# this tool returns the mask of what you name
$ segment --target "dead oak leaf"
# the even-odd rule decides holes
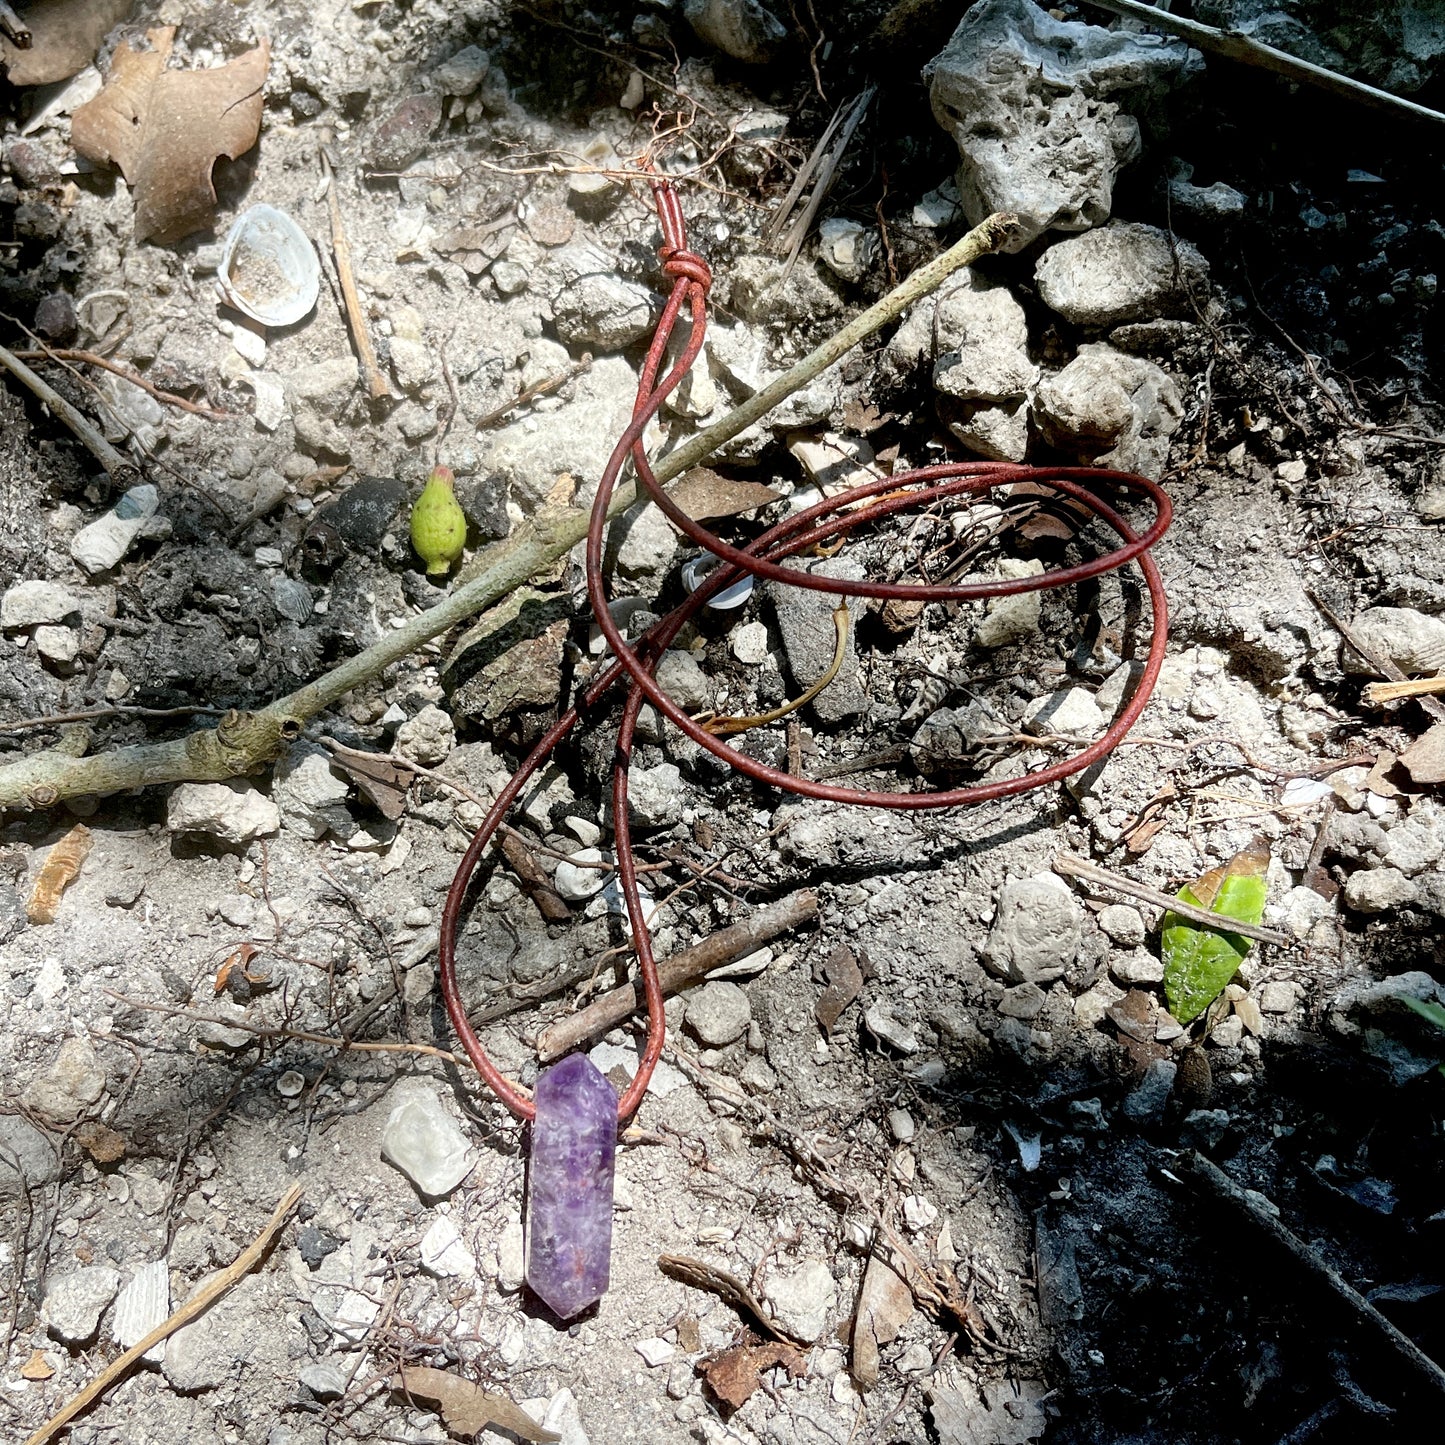
[[[761,1344],[747,1343],[731,1346],[701,1361],[698,1366],[709,1388],[720,1401],[733,1409],[740,1408],[759,1386],[761,1371],[779,1365],[784,1366],[793,1378],[806,1374],[807,1366],[806,1356],[796,1347],[779,1342]]]
[[[220,156],[236,159],[257,142],[263,106],[263,87],[269,62],[269,39],[222,67],[188,71],[166,69],[176,33],[175,27],[160,27],[146,32],[152,49],[138,52],[124,42],[116,49],[104,89],[72,116],[72,141],[78,153],[93,161],[117,165],[135,193],[135,238],[168,244],[211,224],[216,203],[211,171]]]
[[[402,1366],[393,1386],[405,1394],[435,1402],[449,1431],[458,1436],[471,1438],[490,1425],[497,1425],[524,1440],[546,1445],[562,1439],[557,1432],[544,1428],[503,1393],[488,1390],[449,1372],[421,1366]]]
[[[671,498],[694,522],[729,517],[767,505],[780,499],[782,494],[764,485],[725,477],[707,467],[695,467],[670,487]]]
[[[22,50],[7,37],[0,37],[0,60],[11,83],[17,86],[48,84],[69,79],[92,61],[101,42],[112,27],[128,16],[134,0],[32,0],[31,4],[18,7],[31,36],[31,46]]]

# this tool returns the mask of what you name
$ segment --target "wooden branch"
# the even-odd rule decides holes
[[[357,686],[462,621],[498,602],[572,549],[587,534],[589,510],[544,507],[510,536],[463,566],[450,596],[319,678],[255,713],[229,713],[215,731],[194,734],[179,742],[136,746],[89,758],[65,758],[53,751],[36,754],[0,770],[0,809],[35,809],[77,796],[106,794],[158,783],[223,780],[263,769],[298,735],[305,723]],[[696,466],[865,339],[895,319],[954,272],[1003,246],[1018,228],[1017,216],[995,213],[754,396],[657,462],[654,471],[664,485]],[[618,487],[608,515],[624,512],[637,501],[635,484]],[[245,744],[225,746],[220,734],[229,726],[230,735]]]
[[[369,395],[373,401],[387,399],[391,396],[390,388],[378,365],[355,282],[348,239],[344,227],[337,180],[324,145],[320,148],[320,163],[326,180],[333,256],[347,320],[367,384]]]
[[[159,402],[211,420],[224,420],[237,419],[241,414],[207,407],[159,387],[138,372],[92,351],[81,349],[44,347],[37,350],[30,350],[13,353],[21,360],[52,360],[62,363],[83,363],[103,369],[142,389]]]
[[[1407,679],[1389,682],[1368,684],[1366,690],[1368,701],[1375,704],[1411,697],[1421,697],[1445,692],[1445,675],[1431,678]]]
[[[1208,53],[1260,69],[1321,89],[1347,100],[1436,124],[1445,124],[1445,114],[1323,67],[1251,38],[1168,13],[1138,0],[1087,0],[1091,4],[1121,16],[1136,19],[1156,29],[1174,35]]]
[[[1269,928],[1244,922],[1188,904],[1161,891],[1114,873],[1088,860],[1066,853],[1055,855],[1052,866],[1057,873],[1091,882],[1144,902],[1153,904],[1215,931],[1234,934],[1286,948],[1294,947],[1296,940],[1288,934]]]
[[[664,994],[675,993],[718,967],[751,952],[781,934],[814,918],[817,908],[817,892],[807,888],[764,907],[746,919],[716,933],[660,963],[658,971]],[[640,980],[609,991],[587,1007],[544,1030],[536,1044],[540,1061],[546,1064],[580,1044],[607,1032],[645,1006]]]
[[[204,1312],[260,1262],[302,1195],[301,1185],[293,1184],[279,1201],[269,1221],[257,1237],[238,1258],[170,1316],[117,1358],[92,1382],[27,1438],[23,1445],[44,1445],[59,1430],[93,1403],[153,1347]]]
[[[1303,1270],[1359,1324],[1364,1326],[1381,1342],[1389,1346],[1414,1372],[1416,1379],[1430,1386],[1438,1395],[1445,1395],[1445,1370],[1353,1288],[1308,1245],[1283,1224],[1257,1195],[1241,1187],[1232,1177],[1203,1155],[1194,1152],[1180,1157],[1173,1167],[1189,1182],[1228,1206],[1240,1218],[1246,1221]]]
[[[139,475],[137,466],[111,445],[90,421],[7,348],[0,346],[0,364],[26,386],[76,437],[92,454],[117,485],[129,487]]]

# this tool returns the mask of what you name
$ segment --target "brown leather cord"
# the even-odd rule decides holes
[[[658,484],[642,445],[644,429],[696,360],[703,343],[711,272],[703,259],[687,249],[680,202],[667,181],[651,182],[663,234],[663,271],[675,279],[644,362],[631,422],[615,445],[597,487],[586,545],[586,583],[591,610],[614,658],[535,745],[487,814],[458,866],[442,915],[439,954],[442,994],[455,1032],[479,1073],[507,1107],[525,1121],[535,1116],[532,1103],[501,1075],[482,1048],[466,1016],[455,973],[456,936],[468,886],[483,852],[533,774],[585,714],[590,714],[613,685],[624,680],[627,688],[611,779],[616,865],[644,987],[649,1020],[647,1042],[633,1081],[618,1103],[619,1120],[628,1120],[642,1100],[665,1040],[663,998],[638,882],[628,814],[628,772],[638,715],[648,702],[684,734],[745,776],[793,794],[832,802],[897,810],[939,810],[1004,798],[1054,783],[1092,766],[1115,748],[1145,708],[1163,663],[1167,636],[1167,604],[1161,576],[1149,550],[1166,532],[1173,512],[1166,492],[1147,478],[1096,468],[1045,468],[1003,463],[959,462],[920,468],[849,489],[778,523],[744,547],[732,547],[687,516]],[[1134,562],[1141,568],[1150,600],[1153,630],[1143,670],[1126,706],[1100,739],[1072,755],[1021,777],[926,793],[873,792],[792,776],[739,752],[694,720],[659,686],[654,671],[667,646],[714,595],[749,575],[843,596],[924,602],[985,599],[1077,584]],[[978,497],[1021,481],[1049,487],[1113,529],[1122,545],[1101,557],[1037,576],[943,585],[839,579],[785,568],[782,561],[887,518],[952,498]],[[633,646],[628,644],[608,611],[603,564],[607,512],[623,465],[630,457],[645,492],[684,535],[720,560],[702,584]],[[1097,491],[1102,487],[1120,488],[1153,504],[1153,521],[1140,533]],[[692,322],[688,340],[665,377],[658,379],[670,337],[685,306]]]

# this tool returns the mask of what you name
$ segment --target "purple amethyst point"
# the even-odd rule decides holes
[[[537,1078],[529,1176],[526,1282],[560,1319],[572,1318],[602,1297],[609,1283],[618,1099],[615,1090],[586,1055],[574,1054],[543,1071]]]

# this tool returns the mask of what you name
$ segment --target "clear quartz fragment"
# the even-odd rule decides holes
[[[540,1073],[536,1086],[528,1192],[526,1275],[528,1286],[562,1319],[572,1318],[597,1301],[608,1287],[609,1278],[618,1100],[614,1089],[586,1055],[574,1054]]]

